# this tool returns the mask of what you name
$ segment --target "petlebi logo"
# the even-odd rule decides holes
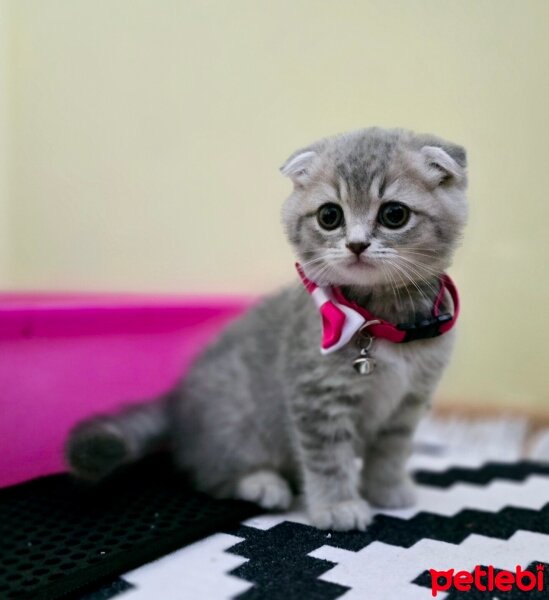
[[[432,597],[436,597],[439,591],[446,592],[452,590],[468,592],[474,590],[491,592],[496,591],[506,592],[514,589],[527,592],[535,590],[544,591],[544,564],[537,564],[535,572],[522,569],[520,565],[516,566],[515,571],[497,570],[492,566],[484,567],[477,565],[471,572],[463,570],[455,572],[455,570],[438,571],[430,568]]]

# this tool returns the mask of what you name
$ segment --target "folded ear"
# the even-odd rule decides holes
[[[427,183],[434,187],[451,181],[460,182],[464,179],[465,175],[466,161],[466,154],[465,149],[460,146],[454,145],[437,146],[427,145],[421,148],[420,152],[422,161],[421,167],[422,173]]]
[[[291,179],[297,185],[302,185],[306,182],[310,167],[317,155],[316,151],[309,149],[300,150],[291,155],[284,164],[280,168],[281,173]]]

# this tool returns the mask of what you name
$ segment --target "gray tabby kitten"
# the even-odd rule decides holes
[[[116,415],[95,417],[75,427],[67,443],[67,458],[75,474],[90,479],[99,478],[169,442],[178,466],[191,476],[197,488],[218,497],[237,498],[255,502],[267,509],[287,510],[296,491],[302,493],[311,522],[319,528],[339,530],[364,529],[371,520],[370,504],[394,509],[414,503],[414,487],[405,467],[413,432],[449,359],[455,330],[438,337],[397,344],[378,338],[371,351],[378,365],[370,376],[359,375],[352,367],[358,348],[353,341],[331,355],[320,355],[321,319],[313,301],[299,282],[265,300],[227,328],[217,341],[206,349],[176,389],[154,403],[133,406]],[[438,277],[449,265],[466,220],[466,161],[464,148],[429,135],[417,135],[407,131],[372,128],[324,139],[293,154],[280,170],[293,181],[293,190],[283,208],[283,224],[307,277],[318,284],[340,286],[346,297],[392,323],[415,321],[429,314],[439,288]],[[453,308],[446,298],[446,311]]]

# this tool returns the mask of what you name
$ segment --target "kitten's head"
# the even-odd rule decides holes
[[[464,148],[429,135],[418,135],[407,131],[372,128],[325,139],[294,153],[281,168],[282,173],[292,179],[295,188],[283,206],[283,221],[287,234],[308,277],[320,284],[371,286],[382,284],[402,286],[440,273],[447,268],[466,221],[466,156]]]

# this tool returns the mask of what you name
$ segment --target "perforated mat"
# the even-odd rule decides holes
[[[243,502],[217,501],[190,490],[182,478],[176,475],[165,457],[157,457],[140,464],[98,486],[91,487],[75,482],[67,475],[50,476],[0,491],[0,599],[5,600],[18,599],[49,600],[81,596],[90,586],[97,588],[98,584],[201,538],[234,525],[258,512],[257,507]]]

